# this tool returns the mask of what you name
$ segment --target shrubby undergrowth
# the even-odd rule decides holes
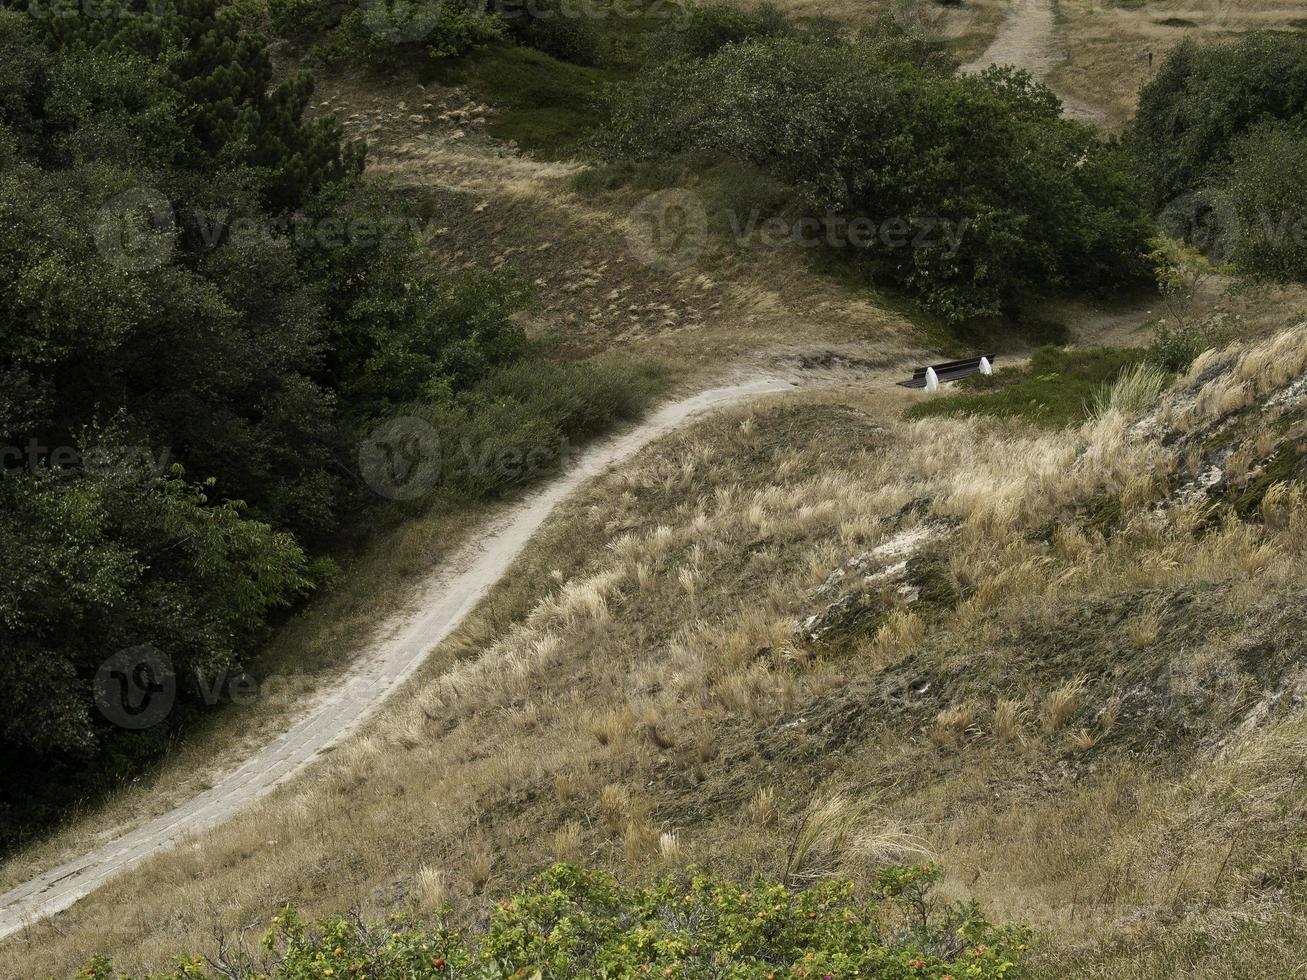
[[[994,68],[976,77],[959,77],[935,49],[886,28],[847,42],[803,36],[758,37],[727,45],[699,59],[677,59],[653,68],[621,91],[600,148],[610,159],[640,161],[711,157],[749,164],[789,187],[805,214],[830,227],[871,229],[870,235],[836,234],[836,247],[865,261],[875,279],[919,296],[928,309],[951,321],[1006,312],[1028,289],[1101,289],[1142,279],[1149,220],[1126,155],[1087,126],[1061,117],[1057,98],[1021,71]]]
[[[309,927],[289,908],[276,917],[259,953],[226,947],[214,962],[197,957],[180,960],[176,970],[154,980],[200,977],[256,978],[367,977],[376,980],[437,980],[441,978],[719,976],[773,980],[777,975],[804,978],[1019,978],[1027,939],[1025,930],[989,924],[974,903],[945,905],[929,895],[940,869],[930,864],[882,869],[869,889],[857,890],[848,881],[824,881],[805,891],[760,881],[748,888],[711,876],[674,877],[647,888],[624,888],[610,874],[557,864],[493,911],[487,930],[475,936],[403,922],[397,916],[382,924],[367,924],[356,918],[338,918]],[[124,980],[106,959],[96,959],[84,973],[99,980]]]
[[[1280,280],[1307,280],[1307,75],[1307,34],[1287,32],[1251,34],[1230,44],[1204,45],[1186,41],[1171,51],[1155,76],[1141,91],[1138,112],[1127,140],[1147,184],[1152,203],[1170,234],[1194,242],[1219,261],[1232,263],[1240,272]]]

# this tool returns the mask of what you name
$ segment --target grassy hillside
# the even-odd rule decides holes
[[[106,887],[80,909],[75,943],[51,935],[12,954],[26,976],[65,968],[88,943],[130,967],[155,963],[288,900],[312,915],[356,902],[367,914],[421,906],[435,896],[451,901],[453,925],[476,924],[499,894],[522,885],[553,860],[581,860],[637,881],[696,864],[737,880],[786,875],[800,828],[822,825],[804,873],[858,875],[886,863],[940,859],[945,895],[978,898],[996,918],[1035,927],[1035,975],[1275,975],[1290,966],[1304,923],[1296,881],[1301,756],[1299,572],[1307,506],[1291,481],[1301,469],[1307,326],[1250,348],[1205,355],[1155,403],[1062,429],[977,418],[901,420],[910,396],[873,392],[801,396],[703,423],[587,489],[445,652],[461,665],[429,671],[375,728],[270,804]],[[150,934],[163,915],[169,934]]]
[[[564,38],[490,34],[456,52],[428,43],[350,53],[358,23],[329,3],[278,4],[273,20],[331,8],[339,22],[279,47],[279,76],[308,59],[326,70],[305,118],[337,117],[342,136],[369,140],[367,174],[413,217],[411,255],[434,277],[489,271],[530,291],[503,321],[525,353],[445,399],[409,405],[454,444],[467,431],[491,447],[515,438],[520,419],[578,440],[635,415],[657,387],[691,388],[742,371],[794,378],[801,390],[702,420],[584,487],[406,689],[357,734],[245,814],[113,880],[68,911],[5,941],[0,976],[72,975],[96,952],[98,976],[180,969],[183,975],[444,975],[448,968],[505,977],[547,963],[551,977],[604,962],[620,975],[703,969],[688,946],[723,946],[741,972],[763,976],[862,945],[864,975],[962,977],[967,966],[1045,977],[1292,975],[1307,934],[1301,867],[1304,529],[1307,525],[1307,293],[1291,283],[1238,282],[1209,260],[1203,278],[1158,297],[1146,275],[1155,216],[1136,189],[1137,153],[1057,114],[1049,92],[1015,75],[955,79],[949,55],[979,53],[1003,17],[1000,4],[912,7],[783,10],[808,19],[782,27],[766,9],[738,21],[716,6],[680,35],[637,17]],[[378,510],[370,539],[321,598],[282,628],[251,669],[262,679],[309,678],[288,699],[219,712],[150,777],[0,868],[11,886],[183,800],[265,738],[391,620],[410,583],[502,510],[477,501],[516,494],[516,481],[449,488],[448,500]],[[1136,89],[1118,63],[1148,16],[1184,14],[1165,3],[1059,7],[1059,28],[1089,60],[1039,70],[1123,117]],[[891,385],[911,366],[982,346],[1000,349],[1000,371],[929,398]],[[898,216],[939,217],[945,203],[979,232],[923,250],[892,245]],[[814,215],[872,220],[880,239],[815,248],[792,233]],[[835,38],[820,12],[861,28],[886,11],[897,27]],[[970,132],[979,111],[1003,121],[991,155]],[[1289,105],[1279,146],[1287,160],[1300,141]],[[1158,86],[1153,115],[1165,122],[1178,87]],[[1280,200],[1286,175],[1272,169],[1261,200]],[[1279,26],[1286,11],[1267,2],[1254,20]],[[882,72],[904,112],[885,112]],[[784,944],[754,920],[784,922]],[[823,933],[803,924],[813,900]],[[273,923],[270,952],[252,938]],[[847,958],[818,973],[851,975]],[[684,211],[703,226],[667,226]]]

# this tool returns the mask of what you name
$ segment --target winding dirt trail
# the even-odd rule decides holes
[[[632,431],[603,441],[583,453],[574,467],[494,521],[423,583],[413,604],[380,631],[370,650],[359,658],[342,681],[323,694],[287,730],[213,785],[187,802],[117,838],[0,895],[0,939],[65,908],[146,857],[175,846],[183,836],[217,826],[298,773],[359,726],[411,676],[437,644],[450,634],[505,572],[556,507],[589,478],[632,456],[641,448],[705,412],[764,395],[792,389],[796,382],[774,375],[764,375],[705,391],[661,407]]]
[[[1056,28],[1054,0],[1013,0],[994,40],[978,59],[962,66],[961,71],[974,74],[994,64],[1007,64],[1028,70],[1037,79],[1043,81],[1066,57],[1055,45]],[[1080,100],[1058,94],[1064,104],[1064,115],[1095,125],[1104,125],[1108,118],[1103,110]]]

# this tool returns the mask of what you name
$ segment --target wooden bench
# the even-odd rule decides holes
[[[915,389],[927,388],[928,379],[927,372],[932,369],[939,383],[957,380],[982,371],[982,359],[991,368],[996,359],[996,353],[987,353],[972,357],[916,368],[911,379],[895,382],[899,386]]]

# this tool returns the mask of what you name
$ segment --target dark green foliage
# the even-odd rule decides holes
[[[610,427],[614,420],[632,420],[660,385],[660,374],[651,366],[620,367],[524,362],[493,372],[480,383],[447,399],[415,402],[372,422],[384,422],[386,417],[406,416],[423,420],[431,426],[439,448],[440,473],[430,493],[475,499],[492,497],[567,466],[578,444]]]
[[[992,69],[978,77],[956,77],[948,64],[890,31],[831,46],[789,37],[730,44],[709,57],[657,67],[619,93],[601,149],[614,159],[651,160],[710,155],[754,166],[794,189],[797,201],[847,253],[860,259],[873,279],[919,295],[927,309],[951,322],[1011,310],[1020,294],[1033,288],[1103,288],[1143,278],[1148,222],[1124,155],[1084,126],[1059,116],[1057,99],[1026,75],[1009,69]]]
[[[1282,281],[1307,281],[1307,126],[1278,122],[1264,124],[1234,142],[1231,152],[1232,162],[1222,189],[1233,221],[1237,222],[1238,234],[1233,236],[1231,260],[1241,270],[1259,277]]]
[[[339,61],[372,70],[391,68],[414,56],[426,59],[441,59],[455,57],[504,38],[507,34],[502,19],[461,0],[420,0],[392,3],[381,0],[368,0],[349,9],[334,27],[334,32],[315,50],[329,61]],[[329,15],[320,14],[311,21],[330,21]],[[290,16],[274,14],[274,22]],[[273,6],[275,12],[281,1],[277,0]]]
[[[1110,348],[1067,349],[1044,347],[1034,352],[1027,366],[1000,370],[992,376],[975,375],[955,384],[952,390],[923,401],[906,412],[908,418],[918,419],[941,415],[979,415],[1003,418],[1017,418],[1048,426],[1061,426],[1079,423],[1088,418],[1096,395],[1126,369],[1144,359],[1145,352]]]
[[[582,65],[595,65],[600,62],[603,51],[603,38],[596,17],[586,15],[586,7],[569,0],[528,0],[522,3],[507,3],[497,6],[501,17],[505,20],[509,33],[519,43],[564,61]],[[610,17],[621,16],[614,12],[609,12]]]
[[[726,2],[689,3],[674,20],[669,21],[651,43],[660,57],[682,57],[701,58],[715,53],[727,45],[755,38],[779,37],[795,33],[795,29],[778,8],[771,4],[763,4],[748,11]]]
[[[773,977],[869,977],[890,980],[961,978],[1019,980],[1028,936],[1024,929],[990,925],[974,903],[942,905],[929,892],[942,875],[936,864],[884,868],[861,890],[848,881],[824,881],[803,892],[761,880],[746,888],[710,875],[668,879],[645,889],[622,888],[611,875],[558,864],[535,879],[523,892],[496,905],[485,933],[469,939],[440,925],[424,928],[418,923],[363,924],[356,919],[330,919],[311,929],[289,908],[276,917],[259,954],[227,950],[218,972],[210,972],[199,957],[184,960],[177,971],[155,980],[250,975],[257,955],[259,975],[284,980],[325,976],[364,976],[378,980],[435,980],[454,976],[488,980],[515,977],[569,977],[720,976],[756,980]],[[109,962],[99,957],[84,972],[98,980],[120,978]]]
[[[1214,260],[1251,275],[1279,280],[1307,280],[1307,54],[1307,35],[1283,32],[1251,34],[1230,45],[1181,44],[1169,54],[1156,77],[1141,93],[1139,112],[1128,138],[1167,234],[1193,243]]]
[[[103,90],[84,103],[85,116],[102,118],[97,100],[105,101],[139,129],[147,123],[128,111],[134,99],[140,111],[154,112],[157,122],[174,117],[181,132],[175,137],[149,141],[151,163],[205,172],[217,165],[246,168],[256,180],[262,201],[278,210],[296,207],[318,190],[361,171],[362,147],[342,146],[340,126],[330,119],[309,123],[301,117],[312,93],[312,81],[303,73],[275,87],[265,41],[243,21],[243,8],[207,0],[152,0],[148,5],[127,0],[107,0],[96,5],[96,16],[85,16],[80,9],[41,4],[33,7],[30,19],[51,49],[74,55],[82,47],[93,49],[94,65],[80,73]],[[155,75],[154,82],[176,95],[167,117],[157,98],[143,98],[130,81],[140,73]],[[107,67],[108,79],[97,78]]]
[[[11,841],[140,768],[210,701],[199,679],[238,671],[258,648],[271,614],[309,592],[331,564],[308,559],[366,525],[382,500],[359,471],[359,444],[375,421],[403,412],[440,416],[454,445],[469,439],[479,460],[489,448],[551,446],[592,435],[611,417],[629,417],[650,386],[645,376],[585,368],[532,367],[523,333],[510,316],[525,298],[520,286],[487,274],[442,275],[426,250],[418,220],[391,196],[360,180],[363,147],[342,145],[336,124],[302,120],[313,85],[305,75],[274,87],[264,40],[234,7],[207,0],[152,3],[148,10],[109,0],[94,18],[63,8],[0,9],[0,548],[0,678],[9,694],[0,734],[0,840]],[[147,730],[128,730],[95,704],[93,677],[116,652],[144,646],[162,651],[177,676],[176,708]],[[459,500],[497,493],[547,470],[498,467],[445,486]]]
[[[1184,372],[1205,347],[1205,339],[1200,330],[1191,326],[1173,326],[1169,324],[1162,324],[1155,330],[1154,337],[1147,349],[1147,357],[1150,362],[1165,371],[1172,373]]]
[[[356,10],[358,5],[344,0],[268,0],[268,11],[272,33],[279,38],[295,38],[300,36],[321,34],[336,28],[347,15]]]
[[[1138,158],[1154,207],[1160,209],[1184,195],[1199,191],[1210,185],[1231,161],[1237,139],[1268,120],[1285,120],[1301,126],[1307,109],[1307,35],[1287,32],[1265,33],[1248,34],[1231,44],[1201,45],[1188,40],[1173,49],[1140,94],[1139,108],[1127,142]]]
[[[98,768],[100,777],[129,775],[130,767],[117,764],[159,750],[171,727],[128,733],[108,728],[92,703],[90,677],[116,651],[145,645],[166,652],[178,676],[182,703],[200,700],[195,679],[227,669],[257,634],[269,609],[285,604],[311,587],[302,551],[291,536],[246,517],[237,503],[209,501],[207,488],[187,483],[178,466],[161,475],[148,447],[118,443],[112,435],[81,447],[89,462],[75,470],[8,471],[0,480],[0,546],[7,557],[0,574],[0,630],[7,709],[0,730],[0,753],[6,773],[6,791],[0,801],[0,827],[7,831],[77,801],[78,791],[95,784],[86,771]]]

